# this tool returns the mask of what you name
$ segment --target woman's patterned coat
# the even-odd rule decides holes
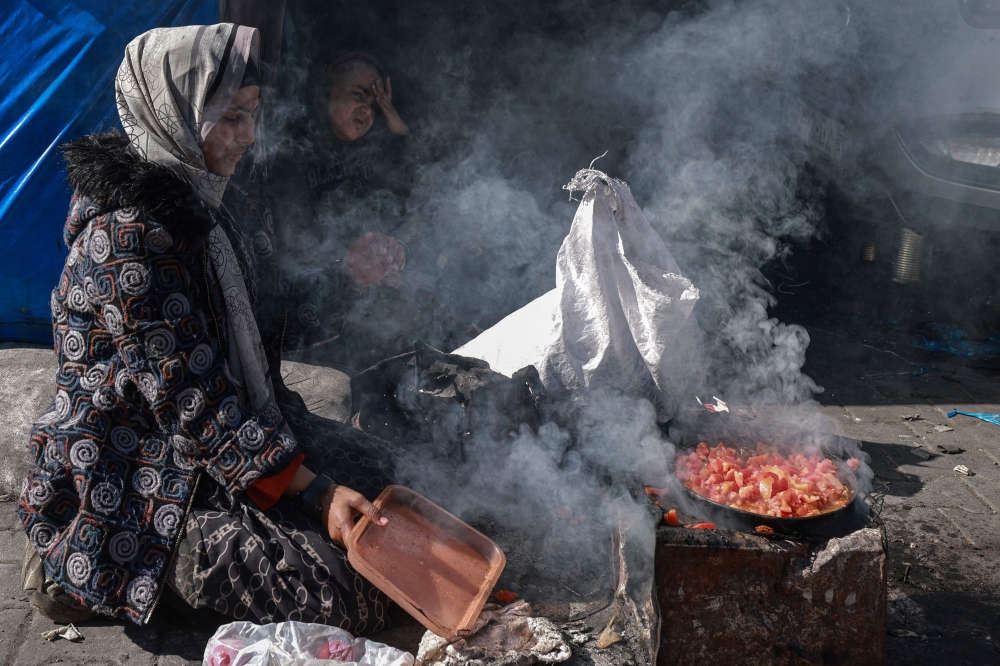
[[[296,442],[271,422],[249,411],[243,389],[227,368],[224,306],[209,280],[202,242],[214,219],[188,186],[167,169],[144,161],[131,151],[123,134],[88,136],[65,146],[69,178],[75,192],[64,231],[70,254],[51,300],[55,348],[59,362],[55,401],[31,432],[30,449],[37,467],[27,475],[19,502],[19,514],[31,543],[42,556],[47,574],[71,594],[99,612],[145,623],[160,596],[201,471],[236,495],[256,479],[282,469],[296,453]]]

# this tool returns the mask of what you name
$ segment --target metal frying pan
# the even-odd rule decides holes
[[[760,525],[767,525],[777,532],[790,535],[831,537],[846,534],[862,527],[867,523],[868,507],[857,491],[858,487],[857,479],[852,469],[839,457],[823,452],[837,465],[839,478],[850,491],[851,499],[845,506],[835,510],[808,517],[775,517],[745,511],[712,501],[694,492],[677,479],[678,484],[683,488],[691,502],[693,511],[703,518],[736,530],[749,531]],[[677,453],[679,456],[689,454],[689,450]]]

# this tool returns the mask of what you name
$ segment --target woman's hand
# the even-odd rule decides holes
[[[384,88],[381,78],[377,78],[371,87],[377,104],[386,118],[387,124],[391,134],[404,136],[409,134],[409,129],[400,117],[392,104],[392,94],[391,79],[386,76]]]
[[[397,288],[400,280],[396,274],[405,267],[405,248],[396,238],[375,232],[368,232],[349,246],[345,259],[345,269],[355,288],[362,289],[375,284]]]
[[[332,484],[324,490],[320,500],[320,519],[327,528],[330,538],[339,545],[345,545],[345,540],[354,526],[354,515],[365,514],[375,525],[382,526],[389,522],[374,505],[369,502],[359,493],[344,486]],[[313,482],[317,475],[302,464],[283,493],[290,498],[304,490]]]
[[[363,514],[369,518],[374,525],[385,526],[389,522],[374,505],[366,500],[361,494],[344,486],[333,484],[324,491],[321,501],[323,521],[327,528],[331,540],[344,547],[347,536],[355,526],[354,519],[356,515]]]

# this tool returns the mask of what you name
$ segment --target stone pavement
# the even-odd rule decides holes
[[[811,343],[806,371],[827,389],[818,397],[825,413],[841,422],[841,434],[861,440],[879,480],[887,485],[882,515],[889,539],[889,633],[887,649],[888,664],[932,664],[943,660],[955,664],[1000,664],[1000,426],[963,416],[947,419],[949,410],[1000,413],[1000,371],[988,362],[931,355],[911,347],[912,335],[897,329],[876,329],[854,324],[839,328],[820,324],[810,327]],[[936,368],[915,377],[916,363]],[[969,477],[953,470],[963,464],[974,473]],[[962,453],[947,454],[941,449],[962,448]]]
[[[808,322],[812,339],[806,371],[827,389],[818,397],[824,411],[840,423],[840,434],[863,440],[879,481],[887,483],[883,514],[889,540],[889,632],[887,648],[888,664],[1000,664],[1000,471],[1000,427],[966,417],[945,418],[949,410],[1000,412],[1000,368],[985,363],[927,356],[910,346],[911,336],[901,331]],[[20,586],[20,566],[25,546],[10,501],[0,503],[0,583],[4,587],[0,609],[0,664],[198,664],[210,629],[193,627],[164,607],[160,609],[148,627],[139,628],[102,620],[80,625],[85,640],[78,644],[44,641],[38,634],[54,626],[32,610]],[[0,491],[16,492],[25,467],[25,437],[31,422],[48,404],[54,361],[51,350],[0,345]],[[349,409],[344,399],[347,377],[333,370],[288,362],[283,371],[290,386],[301,392],[311,410],[332,418],[343,418]],[[394,641],[403,647],[419,638],[420,630]],[[913,377],[914,362],[938,368]],[[969,478],[952,470],[960,463],[974,472]],[[938,444],[964,449],[958,454],[941,453]]]

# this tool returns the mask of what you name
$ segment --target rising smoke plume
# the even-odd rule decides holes
[[[905,13],[884,2],[868,3],[866,24],[845,5],[821,0],[789,3],[781,0],[690,2],[517,2],[490,3],[400,3],[379,9],[326,3],[294,11],[286,22],[286,53],[279,89],[269,108],[270,149],[278,154],[309,139],[285,131],[317,111],[310,97],[318,59],[333,51],[363,49],[381,58],[393,80],[398,108],[430,155],[420,161],[411,193],[403,200],[360,202],[351,214],[363,217],[392,206],[419,231],[422,243],[479,258],[465,277],[466,295],[450,295],[483,316],[508,313],[554,287],[555,255],[576,209],[560,187],[596,156],[607,153],[595,166],[627,182],[652,225],[660,232],[681,268],[703,294],[694,313],[707,336],[705,373],[692,393],[723,395],[731,404],[784,406],[784,419],[829,429],[810,401],[820,388],[801,372],[810,338],[805,329],[770,318],[775,290],[760,271],[765,264],[785,261],[796,246],[823,235],[826,183],[830,169],[850,169],[861,157],[862,136],[845,147],[839,164],[791,132],[784,117],[790,99],[833,113],[846,107],[866,109],[858,127],[878,126],[877,92],[904,57]],[[617,513],[630,511],[650,541],[649,518],[606,474],[639,472],[648,485],[665,485],[671,446],[661,440],[648,403],[597,392],[581,408],[574,432],[549,424],[536,435],[524,431],[503,446],[478,439],[464,459],[446,464],[420,488],[465,518],[490,513],[506,525],[543,532],[556,557],[599,558],[591,527],[609,525]],[[329,248],[311,240],[290,246],[287,258],[297,265],[320,264]],[[573,527],[552,515],[562,505],[591,520]]]
[[[286,57],[279,84],[288,88],[272,98],[268,117],[274,153],[309,139],[281,132],[303,118],[316,118],[322,111],[313,97],[319,62],[330,52],[360,47],[382,57],[394,81],[398,106],[431,156],[420,163],[409,198],[387,202],[385,195],[357,203],[350,218],[375,218],[388,207],[401,211],[425,244],[449,249],[451,256],[489,252],[467,281],[467,297],[486,314],[506,314],[552,287],[556,252],[575,211],[560,187],[596,156],[609,152],[596,166],[629,183],[638,202],[703,295],[696,314],[713,341],[706,383],[715,390],[770,402],[803,402],[818,389],[801,371],[808,334],[768,319],[774,287],[763,278],[761,266],[787,257],[792,245],[817,236],[822,230],[824,183],[808,170],[810,159],[823,157],[819,149],[796,140],[782,118],[787,98],[817,106],[816,91],[839,103],[864,96],[865,79],[876,78],[860,62],[875,55],[861,52],[865,36],[847,23],[850,9],[833,3],[732,2],[664,3],[634,1],[608,4],[507,2],[475,7],[398,5],[392,12],[341,5],[293,13],[287,22]],[[297,265],[321,262],[327,249],[311,242],[290,248]],[[343,220],[323,220],[332,228]]]

